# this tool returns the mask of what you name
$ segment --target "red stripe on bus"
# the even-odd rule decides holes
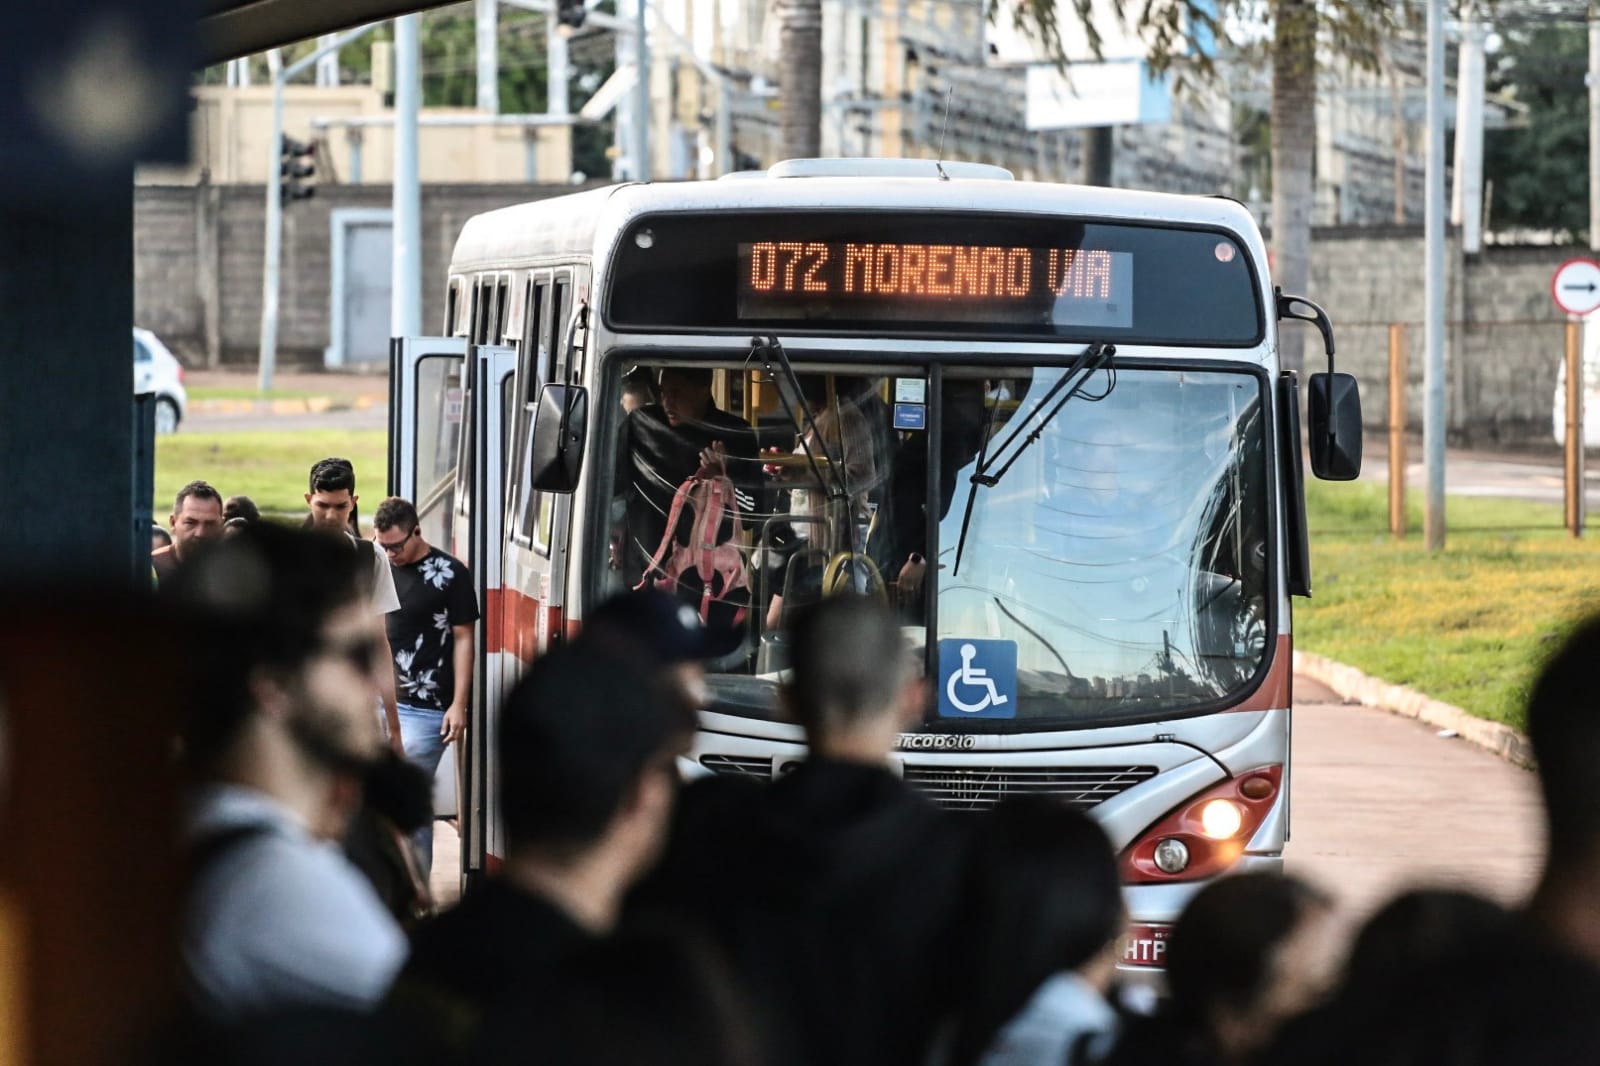
[[[1280,635],[1277,639],[1272,665],[1267,676],[1254,692],[1242,702],[1227,709],[1234,712],[1258,711],[1291,707],[1293,684],[1293,655],[1292,638],[1288,635]]]

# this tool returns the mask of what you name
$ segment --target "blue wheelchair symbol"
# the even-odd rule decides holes
[[[939,715],[949,718],[1015,718],[1017,711],[1017,644],[1012,641],[956,638],[939,641]]]

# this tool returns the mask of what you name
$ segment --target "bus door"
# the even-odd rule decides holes
[[[413,501],[419,514],[423,535],[431,545],[450,546],[457,473],[456,469],[463,412],[465,341],[460,338],[409,337],[391,340],[390,365],[388,494]]]
[[[469,875],[481,871],[486,853],[498,854],[486,810],[494,787],[491,753],[495,742],[496,720],[507,672],[502,669],[501,653],[503,526],[516,353],[510,346],[474,345],[467,350],[464,422],[457,462],[458,474],[454,512],[456,553],[472,572],[480,613],[475,632],[474,680],[469,725],[460,761],[465,771],[460,825],[463,872]]]
[[[572,496],[538,491],[531,486],[532,426],[541,390],[548,384],[566,382],[570,371],[570,322],[573,317],[573,280],[571,267],[537,272],[529,282],[527,319],[516,391],[519,403],[514,438],[512,493],[506,515],[507,536],[504,580],[506,612],[504,635],[508,666],[524,665],[565,636],[564,613],[568,518]]]

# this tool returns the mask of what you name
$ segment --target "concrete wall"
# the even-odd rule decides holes
[[[1557,370],[1563,356],[1565,318],[1550,299],[1550,277],[1565,259],[1588,254],[1585,249],[1564,247],[1487,247],[1476,256],[1463,256],[1453,236],[1446,249],[1446,392],[1450,441],[1480,447],[1552,444],[1551,415]],[[1325,306],[1335,326],[1338,368],[1356,375],[1361,383],[1366,421],[1370,429],[1382,429],[1387,411],[1389,325],[1403,324],[1408,352],[1407,406],[1412,429],[1421,432],[1425,351],[1422,231],[1409,228],[1322,230],[1315,232],[1310,297]],[[1307,372],[1322,368],[1321,344],[1306,344]]]
[[[260,185],[136,186],[134,215],[135,321],[159,335],[188,366],[254,365],[258,354],[264,247],[265,193]],[[313,199],[289,204],[284,211],[278,359],[282,365],[320,366],[330,338],[331,212],[337,208],[389,208],[391,193],[386,186],[332,186],[321,189]],[[425,185],[422,203],[424,330],[438,331],[444,319],[444,276],[455,240],[467,218],[483,211],[571,191],[569,186],[492,185]]]
[[[259,183],[274,171],[271,162],[272,88],[264,86],[236,88],[203,86],[192,89],[194,108],[190,118],[192,157],[186,166],[145,166],[136,170],[136,182],[150,185]],[[419,129],[419,170],[423,182],[486,183],[494,182],[527,183],[531,158],[537,182],[562,183],[571,175],[571,131],[569,127],[455,126],[422,125]],[[379,126],[357,129],[335,126],[318,132],[313,121],[392,116],[380,92],[368,86],[352,85],[324,88],[292,84],[284,89],[284,135],[306,143],[319,140],[316,181],[324,184],[386,184],[393,178],[393,127]],[[427,108],[421,114],[453,119],[489,117],[468,108]],[[351,155],[358,139],[361,161],[358,169]]]

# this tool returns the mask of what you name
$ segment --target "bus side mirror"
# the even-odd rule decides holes
[[[1309,446],[1312,471],[1322,480],[1344,481],[1354,480],[1360,473],[1362,457],[1362,420],[1358,385],[1353,375],[1329,372],[1312,374],[1309,379],[1308,410],[1310,425]]]
[[[542,388],[534,418],[530,461],[531,486],[534,490],[569,494],[577,488],[586,439],[588,406],[587,390],[580,386],[549,384]]]

